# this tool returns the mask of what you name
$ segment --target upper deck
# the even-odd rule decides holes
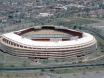
[[[44,42],[45,39],[49,41],[53,39],[57,39],[58,40],[59,39],[63,41],[67,40],[71,40],[72,37],[78,38],[82,38],[83,34],[82,32],[77,31],[69,29],[65,27],[59,26],[37,26],[33,27],[26,29],[14,32],[16,34],[29,39],[34,40],[39,40],[40,41],[41,40],[42,42],[42,38]]]

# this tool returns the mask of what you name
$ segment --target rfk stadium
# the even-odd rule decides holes
[[[0,48],[4,53],[8,53],[8,54],[20,57],[24,57],[37,59],[41,59],[58,58],[62,58],[79,57],[85,56],[87,55],[95,52],[97,48],[97,42],[93,35],[90,34],[85,32],[69,29],[66,27],[60,26],[44,25],[42,26],[36,26],[24,29],[17,31],[12,32],[1,35],[0,40]]]

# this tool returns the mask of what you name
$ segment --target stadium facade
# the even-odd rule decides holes
[[[94,36],[90,34],[85,32],[81,32],[76,30],[68,29],[67,27],[57,26],[46,25],[42,26],[36,26],[24,29],[21,30],[8,33],[2,35],[0,39],[0,49],[4,52],[15,56],[22,57],[32,58],[41,59],[58,58],[64,58],[75,57],[79,57],[86,56],[87,55],[95,52],[97,48],[97,42]]]

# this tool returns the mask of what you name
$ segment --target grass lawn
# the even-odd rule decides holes
[[[58,21],[71,22],[69,23],[80,24],[88,24],[93,23],[97,23],[99,21],[92,20],[89,18],[90,19],[86,18],[88,19],[82,18],[58,18]]]
[[[104,52],[104,40],[103,40],[97,36],[95,35],[94,35],[98,42],[98,46],[100,47],[101,52]]]
[[[26,61],[26,62],[30,63],[32,61],[30,59],[26,58],[22,58],[11,56],[7,56],[6,59],[7,62],[17,62],[22,63]]]
[[[100,20],[104,20],[104,18],[94,18]]]
[[[101,42],[104,46],[104,40],[103,40],[97,36],[95,35],[94,35],[98,42]]]
[[[89,67],[77,68],[65,68],[59,69],[49,70],[45,70],[45,72],[55,73],[60,74],[68,73],[72,73],[85,72],[95,71],[99,71],[104,70],[104,67],[100,66],[98,67]]]
[[[4,57],[3,54],[0,54],[0,61],[3,61]]]
[[[23,71],[0,71],[0,78],[26,78],[24,77],[29,78],[29,77],[38,78],[38,76],[42,76],[43,74],[40,72],[34,72],[36,71],[31,72],[27,71],[29,72]]]

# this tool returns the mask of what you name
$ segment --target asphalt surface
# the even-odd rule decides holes
[[[46,75],[50,78],[56,78],[56,76],[51,74],[48,74]]]

